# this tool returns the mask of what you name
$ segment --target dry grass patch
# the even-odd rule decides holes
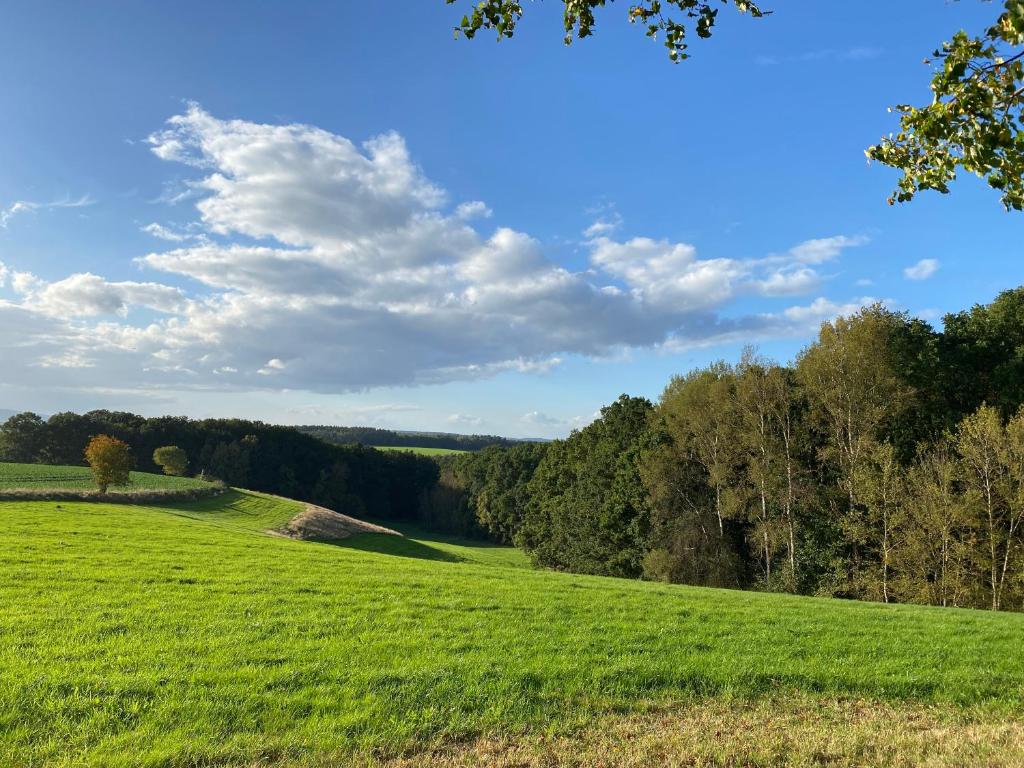
[[[346,539],[356,535],[369,533],[402,536],[397,531],[360,520],[326,508],[311,504],[305,504],[304,510],[298,515],[291,519],[286,526],[274,532],[294,539],[313,541],[332,541]]]
[[[499,768],[648,768],[655,766],[755,768],[845,766],[950,768],[964,766],[1011,768],[1024,767],[1024,720],[1018,715],[996,715],[948,707],[904,704],[896,706],[872,701],[835,699],[821,700],[800,697],[742,702],[713,700],[636,715],[604,718],[572,733],[483,738],[460,744],[450,744],[399,758],[369,759],[362,764],[368,768],[467,768],[472,765]]]

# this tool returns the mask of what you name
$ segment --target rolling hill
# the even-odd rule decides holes
[[[92,766],[601,765],[1020,765],[1024,760],[1024,667],[1020,660],[1024,616],[714,590],[535,571],[518,551],[404,530],[406,537],[365,535],[334,543],[311,543],[271,535],[305,508],[297,501],[232,490],[217,499],[153,506],[75,502],[0,502],[0,752],[0,765]]]

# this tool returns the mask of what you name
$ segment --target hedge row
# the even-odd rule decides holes
[[[154,489],[119,491],[113,490],[103,493],[95,489],[74,490],[70,489],[61,490],[55,489],[12,489],[0,490],[0,501],[78,501],[135,504],[147,504],[198,500],[219,496],[227,490],[227,486],[220,483],[211,483],[209,487],[199,488],[158,490]]]

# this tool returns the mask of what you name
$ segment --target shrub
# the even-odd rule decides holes
[[[186,470],[188,465],[188,461],[186,452],[178,446],[164,446],[156,449],[153,454],[153,462],[161,467],[166,475],[175,476],[184,476]]]

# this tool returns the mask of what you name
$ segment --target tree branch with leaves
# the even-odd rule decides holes
[[[931,82],[932,104],[918,108],[904,103],[894,108],[900,113],[900,131],[865,151],[869,158],[903,171],[896,190],[889,200],[890,204],[909,201],[920,191],[933,190],[946,194],[959,169],[976,174],[1001,193],[1001,199],[1007,210],[1024,210],[1024,47],[1024,0],[1005,0],[1005,10],[983,35],[973,37],[961,31],[935,51],[931,60],[940,65]]]
[[[903,103],[893,108],[900,116],[900,129],[866,150],[868,158],[903,172],[889,203],[910,202],[918,192],[932,190],[947,194],[960,169],[976,174],[1000,192],[1006,210],[1024,210],[1024,0],[1004,0],[1004,9],[994,24],[979,37],[960,30],[925,62],[939,66],[931,81],[932,103],[922,108]],[[688,58],[688,35],[691,30],[700,38],[711,38],[721,6],[730,6],[757,19],[772,13],[747,0],[639,0],[628,8],[628,22],[642,26],[650,39],[661,40],[671,61],[678,63]],[[496,32],[498,39],[512,38],[525,10],[521,0],[478,0],[455,27],[455,35],[471,39],[484,30]],[[564,43],[593,36],[596,25],[595,10],[610,4],[613,0],[563,0]],[[449,5],[461,0],[444,0]]]

